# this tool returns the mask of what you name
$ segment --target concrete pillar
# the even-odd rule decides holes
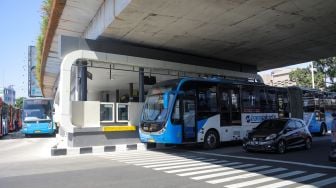
[[[80,91],[80,99],[78,100],[83,101],[87,101],[87,68],[86,64],[87,66],[87,61],[81,60],[79,60],[78,63],[80,67],[80,89],[79,87]]]
[[[133,102],[133,83],[129,83],[129,102]]]
[[[139,102],[144,102],[144,68],[139,68]]]
[[[119,103],[120,102],[119,89],[116,89],[115,98],[116,96],[116,101],[115,102]]]

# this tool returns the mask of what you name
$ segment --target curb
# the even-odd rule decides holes
[[[94,146],[86,147],[60,148],[52,147],[51,150],[51,156],[55,156],[74,155],[86,154],[101,153],[116,152],[135,151],[133,150],[142,151],[156,149],[160,149],[169,148],[173,146],[171,145],[162,144],[150,143],[138,143],[134,144],[124,144],[108,146]]]

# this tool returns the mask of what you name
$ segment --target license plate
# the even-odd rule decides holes
[[[254,144],[257,145],[259,144],[259,141],[254,141]]]
[[[36,130],[36,131],[33,132],[35,133],[40,133],[41,131],[40,130]]]

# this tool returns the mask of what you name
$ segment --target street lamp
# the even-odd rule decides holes
[[[314,75],[314,66],[312,61],[311,63],[311,67],[312,81],[312,88],[315,89]]]

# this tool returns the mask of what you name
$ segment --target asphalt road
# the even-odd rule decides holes
[[[0,140],[0,187],[8,188],[31,187],[37,188],[48,187],[60,187],[64,188],[73,187],[119,187],[123,188],[130,187],[144,188],[155,187],[227,187],[231,188],[246,187],[307,187],[311,186],[320,187],[336,187],[336,163],[332,163],[327,160],[329,148],[329,137],[314,137],[314,145],[310,151],[302,150],[290,151],[283,155],[272,153],[245,153],[238,144],[231,146],[235,143],[225,144],[215,150],[206,150],[196,147],[184,147],[174,148],[158,151],[132,151],[116,153],[110,153],[95,155],[66,156],[62,157],[51,157],[46,154],[51,151],[46,149],[54,142],[53,138],[46,138],[25,138]]]

